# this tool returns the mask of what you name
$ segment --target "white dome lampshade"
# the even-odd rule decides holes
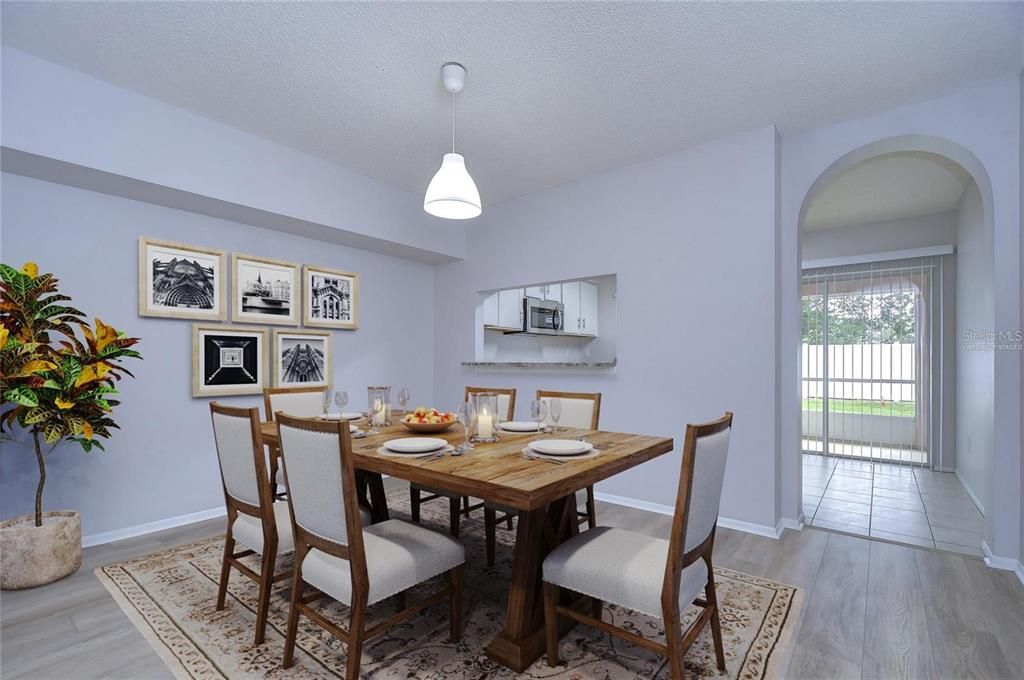
[[[441,166],[428,185],[424,200],[424,210],[431,215],[447,219],[468,219],[478,217],[482,212],[480,196],[474,181],[466,169],[463,155],[456,153],[445,153]]]

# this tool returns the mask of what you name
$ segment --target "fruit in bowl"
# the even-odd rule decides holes
[[[450,428],[456,421],[455,414],[448,412],[443,412],[433,408],[419,407],[403,417],[401,421],[409,430],[419,433],[435,433],[442,432]]]

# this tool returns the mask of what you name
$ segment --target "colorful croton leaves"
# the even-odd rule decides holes
[[[130,349],[139,339],[126,336],[97,318],[91,327],[85,320],[83,312],[66,304],[72,299],[58,292],[58,280],[50,273],[39,274],[37,264],[29,262],[19,270],[0,263],[0,406],[0,432],[10,433],[16,425],[39,434],[51,445],[65,439],[78,442],[85,451],[103,447],[96,437],[108,438],[117,426],[111,416],[112,410],[119,402],[111,396],[117,394],[116,383],[125,375],[133,375],[119,363],[125,358],[143,358],[136,350]],[[81,332],[84,342],[76,335],[76,328]]]

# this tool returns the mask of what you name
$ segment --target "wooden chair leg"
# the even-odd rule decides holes
[[[496,542],[496,511],[489,508],[485,508],[485,530],[486,552],[487,566],[491,567],[495,565]]]
[[[470,515],[470,496],[462,496],[462,514],[467,517],[471,516]]]
[[[255,639],[255,645],[264,643],[267,619],[276,559],[276,544],[265,545],[261,566],[257,612]]]
[[[216,610],[224,610],[231,567],[228,560],[234,551],[234,541],[230,529],[226,534],[222,560],[221,571],[216,604]]]
[[[365,594],[363,598],[359,598],[352,604],[350,624],[348,633],[349,637],[347,649],[346,680],[358,680],[361,660],[361,654],[365,632],[364,620],[366,607]]]
[[[593,486],[588,486],[586,489],[586,504],[588,528],[592,529],[597,526],[596,513],[596,506],[594,496],[594,490]]]
[[[461,639],[463,631],[463,598],[464,564],[456,567],[448,572],[449,584],[451,591],[449,596],[450,602],[450,641],[457,644]]]
[[[671,680],[685,680],[684,661],[685,651],[682,644],[682,637],[683,633],[679,614],[678,610],[666,614],[663,619],[665,627],[666,644],[668,651],[670,674]]]
[[[450,519],[450,533],[452,537],[457,538],[459,537],[460,525],[460,507],[461,499],[457,497],[449,499]]]
[[[414,523],[420,523],[420,515],[421,493],[420,489],[410,485],[411,518]]]
[[[709,573],[708,582],[705,589],[707,597],[708,604],[712,612],[710,620],[718,670],[725,672],[726,666],[720,619],[717,600],[716,588],[713,573],[709,566]]]
[[[559,597],[559,587],[544,581],[543,586],[543,600],[545,620],[545,631],[547,663],[550,668],[559,665],[558,650],[558,621],[555,607]]]
[[[283,656],[283,667],[286,669],[291,667],[293,663],[299,613],[297,604],[302,598],[303,583],[301,573],[301,561],[302,557],[297,550],[295,557],[295,565],[293,569],[293,581],[290,596],[290,605]]]
[[[513,517],[512,513],[508,513],[506,517],[505,523],[506,525],[506,529],[511,531],[514,527],[513,526]]]

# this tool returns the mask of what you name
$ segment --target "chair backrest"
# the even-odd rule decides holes
[[[507,421],[514,420],[514,415],[516,395],[516,388],[498,388],[466,386],[464,398],[467,402],[473,393],[483,393],[492,392],[498,394],[498,407],[499,413],[504,413],[502,420]]]
[[[554,422],[550,413],[550,400],[557,397],[561,402],[562,412],[558,423],[560,427],[587,429],[595,430],[599,428],[601,393],[584,393],[537,390],[536,398],[548,404],[546,423],[550,425]]]
[[[727,458],[733,414],[727,411],[723,417],[715,421],[699,425],[688,425],[686,432],[679,485],[672,531],[670,538],[670,565],[676,557],[681,569],[702,555],[701,549],[710,549],[710,545],[706,545],[713,533],[717,520]]]
[[[272,503],[260,425],[258,408],[234,408],[211,402],[210,407],[216,448],[226,498],[248,506],[248,514],[253,514],[252,509],[260,512]]]
[[[278,413],[278,421],[281,456],[288,492],[288,499],[297,536],[300,530],[338,546],[347,546],[357,540],[361,549],[361,523],[357,503],[349,426],[346,421],[321,421],[298,418]]]
[[[264,401],[267,420],[275,420],[275,413],[282,412],[295,416],[308,418],[323,414],[325,388],[320,387],[312,388],[264,388]]]

